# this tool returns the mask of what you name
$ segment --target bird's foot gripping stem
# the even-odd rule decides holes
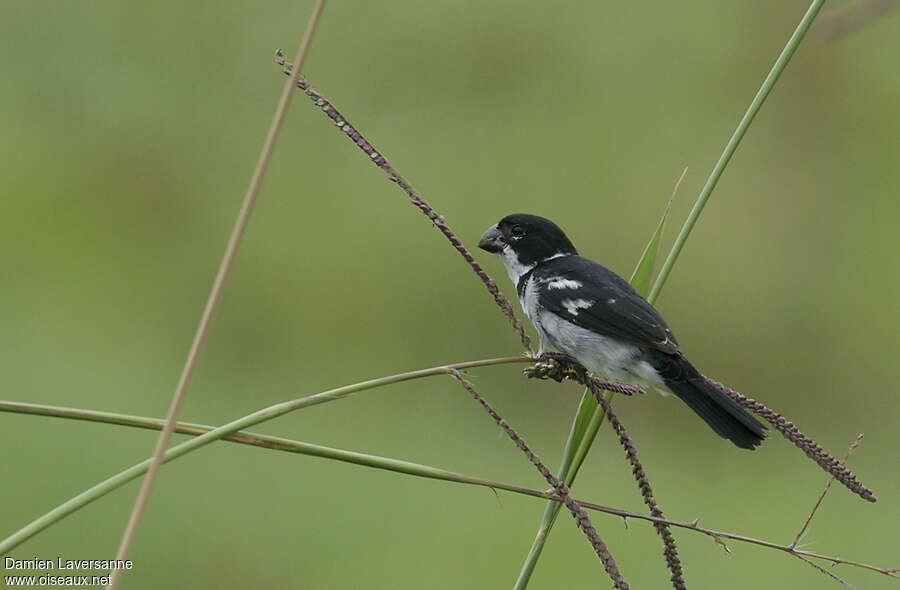
[[[575,358],[564,353],[546,352],[539,356],[536,362],[532,365],[522,370],[526,377],[536,379],[553,379],[554,381],[561,382],[566,379],[583,382],[587,375],[585,368],[577,362]]]
[[[610,382],[601,380],[591,375],[587,371],[574,357],[562,353],[546,352],[540,355],[534,364],[522,370],[527,378],[540,379],[552,379],[558,382],[568,379],[583,384],[588,387],[602,389],[628,395],[636,393],[644,393],[644,389],[639,386],[626,383]]]

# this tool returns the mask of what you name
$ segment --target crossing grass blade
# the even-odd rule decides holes
[[[824,0],[813,0],[782,50],[742,117],[707,179],[661,268],[656,280],[648,294],[647,287],[659,245],[655,233],[645,250],[631,279],[633,283],[646,281],[638,291],[652,303],[657,299],[680,253],[719,179],[763,104],[800,44],[824,4]],[[571,485],[604,418],[593,399],[584,399],[590,397],[589,392],[585,392],[575,421],[566,444],[559,478]],[[559,510],[558,504],[549,503],[546,507],[538,532],[514,587],[518,590],[523,590],[527,585]],[[586,406],[593,404],[593,410],[585,428]],[[662,223],[656,230],[661,235]],[[611,392],[606,399],[613,397]],[[571,451],[575,456],[569,457]]]
[[[650,291],[653,272],[655,265],[660,242],[672,203],[688,170],[686,166],[674,186],[671,197],[668,201],[664,212],[650,240],[643,251],[636,267],[629,280],[630,284],[634,287],[637,292],[646,297]]]
[[[589,390],[585,390],[583,394],[565,445],[558,477],[571,487],[606,416]],[[686,168],[678,180],[664,212],[656,228],[641,255],[630,279],[632,286],[642,295],[646,296],[649,289],[662,236],[671,203],[687,171]],[[560,503],[551,501],[547,503],[538,530],[515,585],[516,590],[521,590],[526,588],[550,532],[560,511]],[[607,393],[607,400],[613,399],[614,392]]]

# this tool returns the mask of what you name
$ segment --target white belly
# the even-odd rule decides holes
[[[642,358],[641,351],[637,346],[581,328],[553,313],[543,310],[537,310],[537,321],[535,325],[541,335],[542,345],[554,349],[572,356],[593,373],[613,380],[638,384],[667,395],[669,391],[655,369]]]

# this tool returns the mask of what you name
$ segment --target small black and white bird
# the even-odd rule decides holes
[[[635,383],[664,394],[673,393],[682,400],[718,434],[744,449],[754,449],[765,437],[766,428],[734,401],[715,388],[682,354],[675,336],[657,311],[622,278],[602,265],[580,256],[571,242],[559,227],[545,218],[526,214],[512,214],[485,231],[478,244],[481,249],[499,255],[517,291],[523,309],[540,337],[540,353],[555,350],[572,357],[594,374],[624,382]]]

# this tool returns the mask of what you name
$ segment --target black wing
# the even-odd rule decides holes
[[[678,343],[674,335],[656,310],[623,279],[613,272],[597,263],[579,256],[572,255],[553,259],[540,265],[533,274],[533,279],[538,281],[539,305],[580,327],[605,335],[670,354],[678,352]]]

